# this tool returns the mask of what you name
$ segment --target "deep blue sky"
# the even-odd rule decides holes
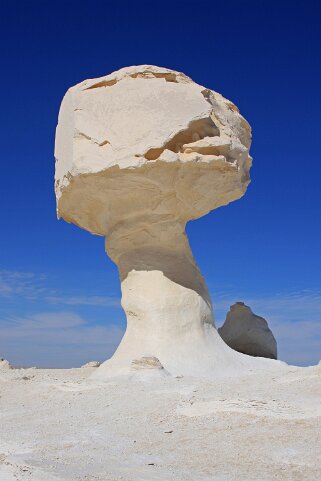
[[[16,1],[1,1],[0,37],[1,41],[1,199],[0,274],[0,356],[8,357],[13,363],[64,366],[76,365],[91,359],[108,357],[117,343],[124,326],[124,317],[119,305],[119,288],[116,268],[104,254],[104,240],[56,219],[53,187],[54,165],[54,136],[60,102],[68,87],[87,78],[99,77],[125,66],[144,63],[164,66],[184,72],[197,82],[221,93],[235,103],[252,126],[253,131],[251,184],[244,198],[188,225],[188,232],[193,251],[209,285],[219,323],[223,320],[230,303],[243,299],[258,314],[266,317],[277,335],[281,358],[300,364],[316,363],[321,357],[321,200],[321,1],[308,1],[148,1]]]

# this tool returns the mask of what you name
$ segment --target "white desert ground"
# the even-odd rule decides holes
[[[88,379],[97,368],[67,369],[0,369],[1,398],[0,477],[1,481],[200,481],[319,481],[321,471],[321,412],[320,393],[321,365],[304,368],[291,367],[271,360],[271,369],[236,377],[222,377],[211,381],[192,378],[167,376],[162,370],[151,370],[149,376],[140,372],[102,382]]]

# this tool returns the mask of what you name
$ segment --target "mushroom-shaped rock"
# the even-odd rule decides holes
[[[212,210],[240,198],[245,192],[249,182],[251,129],[235,105],[217,93],[199,85],[183,74],[164,68],[144,65],[125,68],[99,79],[87,80],[69,89],[64,98],[60,109],[55,146],[56,167],[55,184],[58,216],[95,234],[106,237],[106,252],[118,266],[121,281],[122,305],[127,315],[127,330],[114,356],[99,367],[94,376],[102,377],[130,372],[133,360],[155,356],[170,374],[211,375],[222,367],[229,367],[235,373],[250,360],[230,350],[221,339],[214,326],[212,303],[204,280],[193,257],[185,231],[187,221],[197,219]]]
[[[226,318],[225,322],[222,327],[218,329],[219,333],[228,346],[237,351],[249,355],[277,359],[277,343],[271,330],[269,329],[267,321],[263,318],[254,314],[250,308],[242,302],[238,302],[231,306]]]

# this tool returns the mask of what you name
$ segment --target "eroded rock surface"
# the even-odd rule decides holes
[[[219,333],[228,346],[239,352],[253,356],[264,357],[273,359],[277,359],[277,343],[271,330],[269,329],[267,321],[263,318],[253,313],[251,309],[242,302],[238,302],[231,306],[226,318],[225,322],[222,327],[218,329]]]
[[[143,65],[125,68],[99,79],[87,80],[69,89],[64,98],[60,109],[55,146],[56,167],[55,182],[58,215],[96,234],[109,235],[121,221],[132,219],[136,224],[138,216],[157,215],[153,223],[167,216],[182,222],[200,217],[216,207],[226,204],[242,196],[248,184],[251,161],[249,150],[251,139],[250,126],[239,113],[237,107],[219,94],[197,84],[183,74],[159,67]]]

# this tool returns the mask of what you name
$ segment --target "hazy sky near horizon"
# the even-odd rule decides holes
[[[13,1],[1,1],[0,35],[1,43],[1,139],[0,334],[0,357],[7,357],[13,364],[65,367],[76,366],[94,359],[102,360],[110,356],[120,340],[125,327],[124,315],[120,307],[120,293],[117,269],[104,253],[104,240],[56,218],[53,184],[54,170],[54,137],[60,103],[66,90],[82,80],[101,76],[128,65],[155,64],[184,72],[197,82],[221,93],[236,104],[253,128],[251,185],[242,199],[189,224],[187,229],[192,249],[209,286],[218,323],[222,322],[231,303],[243,299],[257,314],[266,317],[277,338],[281,360],[301,365],[317,363],[321,356],[321,3],[317,1],[183,1],[136,2],[82,1]]]

